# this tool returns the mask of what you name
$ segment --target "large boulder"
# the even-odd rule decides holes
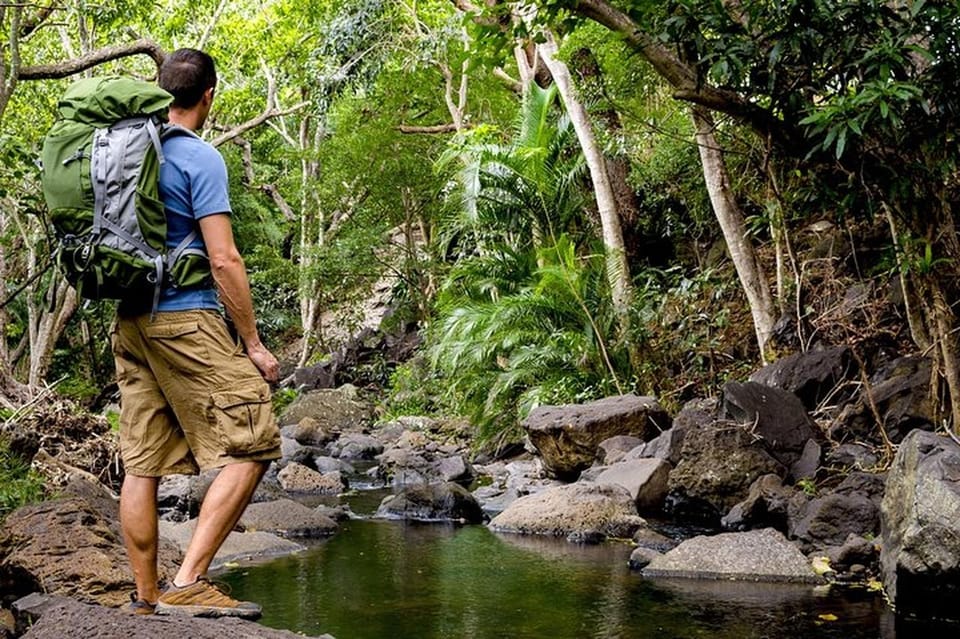
[[[78,479],[66,487],[61,497],[36,504],[25,506],[9,514],[0,529],[0,583],[12,582],[11,593],[33,584],[48,593],[64,595],[88,602],[117,607],[128,600],[128,594],[133,587],[132,574],[123,546],[117,503],[104,488]],[[159,551],[159,571],[161,577],[173,579],[180,559],[179,550],[167,543],[161,543]]]
[[[788,469],[800,460],[807,442],[817,436],[818,432],[816,425],[799,399],[792,393],[753,382],[728,382],[723,389],[723,413],[728,418],[750,426],[753,436],[761,438],[769,453]]]
[[[322,430],[329,433],[360,430],[371,422],[374,416],[374,405],[361,399],[356,388],[348,384],[334,390],[329,389],[313,390],[304,393],[293,402],[284,410],[279,419],[281,425],[300,424],[304,418],[308,417],[316,420],[310,424],[313,431]]]
[[[804,555],[779,532],[772,529],[763,529],[748,532],[724,533],[712,536],[700,536],[687,540],[661,556],[653,558],[643,570],[644,576],[774,582],[807,583],[820,583],[820,579],[815,573]]]
[[[832,492],[823,496],[812,499],[802,504],[795,513],[791,513],[788,531],[790,537],[799,541],[805,550],[810,551],[842,545],[850,534],[874,536],[879,532],[879,508],[869,497],[861,493]]]
[[[240,518],[239,525],[245,532],[261,531],[268,532],[287,538],[310,538],[330,535],[337,531],[337,523],[329,517],[290,499],[283,499],[274,501],[250,504]]]
[[[542,458],[548,475],[562,479],[574,479],[595,461],[600,443],[616,435],[632,435],[647,442],[670,427],[670,419],[655,398],[630,395],[621,395],[583,404],[556,406],[546,405],[535,408],[525,420],[523,425],[531,442]]]
[[[211,619],[182,616],[132,615],[122,610],[85,604],[68,598],[35,593],[16,601],[13,608],[23,617],[29,629],[22,635],[23,639],[61,639],[65,637],[122,637],[126,639],[221,639],[226,636],[235,639],[305,639],[304,635],[288,631],[269,628],[255,622],[232,618]],[[322,635],[314,639],[334,639],[329,635]]]
[[[727,421],[718,421],[697,431],[691,431],[685,436],[680,463],[670,471],[665,509],[679,518],[718,525],[721,517],[739,502],[747,498],[751,486],[759,477],[769,474],[786,477],[786,468],[769,453],[761,441],[754,436],[749,426]]]
[[[836,346],[827,348],[796,353],[778,360],[758,370],[750,376],[749,381],[783,390],[795,394],[801,401],[807,410],[814,410],[822,401],[831,396],[838,385],[855,377],[859,373],[859,369],[851,354],[849,347],[843,346]],[[833,396],[835,403],[844,398]]]
[[[624,487],[608,484],[576,483],[568,485],[548,488],[540,492],[522,497],[514,501],[490,522],[490,526],[494,531],[524,534],[558,536],[575,539],[590,538],[594,536],[628,538],[646,523],[637,513],[633,498]]]
[[[930,389],[932,363],[929,358],[918,356],[906,356],[894,360],[880,367],[871,377],[869,387],[863,389],[855,400],[847,404],[830,427],[831,439],[839,442],[859,440],[883,444],[875,415],[880,417],[887,436],[894,443],[898,443],[913,429],[933,430],[936,407]]]
[[[948,438],[921,431],[913,431],[903,440],[888,475],[881,511],[882,548],[881,560],[884,588],[899,612],[924,618],[941,618],[960,619],[957,603],[960,598],[960,447]]]
[[[385,518],[424,521],[450,521],[474,524],[483,523],[484,513],[475,497],[460,485],[453,482],[407,487],[399,493],[383,499],[375,516]]]
[[[279,471],[277,478],[284,490],[294,493],[308,493],[324,495],[337,495],[347,490],[347,482],[340,471],[321,473],[296,462],[292,462]]]

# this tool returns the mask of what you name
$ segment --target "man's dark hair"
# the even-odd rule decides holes
[[[175,51],[166,56],[160,68],[158,82],[159,86],[174,96],[173,106],[183,108],[190,108],[199,103],[204,93],[208,89],[216,87],[217,77],[213,59],[207,54],[199,50],[187,48],[183,48]]]

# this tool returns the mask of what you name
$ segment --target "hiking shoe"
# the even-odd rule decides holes
[[[258,619],[262,613],[262,607],[255,603],[238,601],[230,597],[219,587],[210,582],[207,578],[201,576],[193,583],[179,588],[171,582],[161,594],[156,605],[156,614],[167,615],[181,615],[199,617],[217,617],[230,616],[248,619]]]
[[[139,615],[150,615],[155,614],[156,605],[138,597],[138,593],[134,591],[130,593],[131,603],[126,606],[126,612]]]

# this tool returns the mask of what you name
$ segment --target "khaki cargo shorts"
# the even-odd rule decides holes
[[[191,474],[237,462],[272,460],[280,457],[280,435],[272,411],[270,389],[239,343],[231,337],[222,316],[215,311],[195,310],[179,312],[158,312],[152,322],[149,313],[130,317],[118,317],[111,338],[121,396],[120,427],[120,450],[126,473],[138,476],[157,477],[172,474]]]

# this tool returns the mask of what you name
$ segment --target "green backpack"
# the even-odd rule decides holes
[[[173,96],[153,84],[119,76],[83,79],[71,85],[58,103],[58,118],[44,139],[42,154],[42,185],[55,241],[54,253],[61,271],[82,297],[89,299],[123,299],[152,290],[154,312],[163,286],[191,287],[209,282],[209,262],[203,250],[189,247],[199,232],[195,229],[175,249],[166,249],[167,224],[163,205],[159,196],[159,169],[164,160],[160,141],[171,135],[196,135],[186,129],[166,123],[167,111]]]

